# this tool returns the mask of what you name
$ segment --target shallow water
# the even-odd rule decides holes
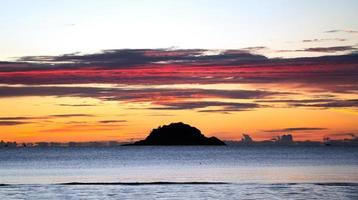
[[[35,148],[13,149],[0,149],[0,183],[8,185],[0,186],[0,199],[113,199],[214,199],[358,199],[358,148],[350,147],[242,147],[228,146],[226,147],[127,147],[105,148]],[[67,185],[62,183],[73,183]]]

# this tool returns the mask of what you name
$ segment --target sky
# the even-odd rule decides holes
[[[239,140],[243,133],[251,135],[254,140],[267,140],[279,135],[290,133],[297,140],[321,140],[325,137],[339,139],[356,137],[358,133],[358,19],[358,1],[341,0],[337,1],[295,1],[283,0],[261,1],[256,0],[244,1],[203,1],[159,1],[39,1],[0,0],[0,140],[24,142],[53,141],[63,142],[74,141],[127,141],[143,138],[154,128],[164,124],[181,121],[197,127],[206,135],[218,137],[225,140]]]

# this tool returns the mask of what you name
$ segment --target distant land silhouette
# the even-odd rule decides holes
[[[176,123],[172,123],[168,125],[161,126],[157,128],[152,130],[150,134],[143,140],[138,141],[128,145],[227,145],[222,141],[215,137],[209,137],[211,138],[206,137],[202,134],[200,130],[187,124],[181,122]]]
[[[178,123],[174,123],[153,129],[149,136],[145,140],[141,140],[134,143],[130,143],[126,141],[121,142],[117,141],[99,141],[77,142],[47,142],[25,143],[18,143],[14,141],[6,141],[0,140],[0,148],[28,148],[37,147],[41,148],[56,147],[115,147],[131,145],[218,145],[241,146],[268,146],[272,147],[279,146],[354,146],[358,147],[358,137],[352,133],[349,138],[340,139],[336,140],[324,137],[322,141],[312,141],[308,140],[304,141],[295,141],[292,134],[285,134],[273,137],[272,139],[259,141],[253,140],[249,134],[242,134],[242,140],[232,140],[234,141],[227,140],[223,142],[215,137],[207,138],[196,128],[180,122]],[[176,141],[169,144],[163,144],[162,139],[171,141],[175,140]],[[173,128],[177,130],[168,134],[164,134]],[[184,135],[179,135],[180,131],[184,131]],[[182,143],[184,144],[177,144]]]

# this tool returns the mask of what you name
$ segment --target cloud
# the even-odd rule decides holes
[[[77,133],[81,132],[88,133],[88,131],[109,131],[118,130],[123,126],[119,124],[76,124],[71,124],[73,125],[68,125],[57,128],[42,130],[39,132],[50,133]]]
[[[318,52],[329,53],[333,53],[345,51],[351,51],[356,50],[358,49],[352,46],[335,46],[333,47],[319,47],[307,48],[301,51],[312,52]]]
[[[48,69],[52,70],[65,69],[76,69],[85,67],[89,67],[107,69],[144,66],[156,64],[178,64],[199,65],[226,64],[234,62],[237,63],[249,63],[266,60],[267,58],[262,55],[251,54],[249,49],[235,50],[223,50],[216,54],[207,53],[212,50],[204,49],[123,49],[116,49],[114,50],[105,50],[101,52],[92,54],[80,54],[76,53],[57,56],[27,56],[19,58],[17,64],[21,65],[16,68],[10,68],[8,65],[12,63],[4,63],[1,71],[8,71],[17,70],[21,71],[30,70],[37,70]]]
[[[287,104],[294,103],[323,103],[335,101],[334,99],[330,99],[327,98],[323,99],[271,99],[257,100],[254,102],[263,103],[289,103]]]
[[[255,46],[253,47],[247,47],[242,49],[242,50],[246,50],[251,53],[254,52],[265,50],[268,50],[268,48],[264,46]]]
[[[80,55],[76,54],[72,55],[33,57],[24,57],[21,62],[0,62],[0,84],[12,85],[17,84],[29,85],[84,84],[114,84],[137,85],[186,84],[219,84],[223,83],[246,84],[256,83],[260,84],[275,83],[288,83],[309,84],[319,88],[330,89],[334,88],[341,91],[347,91],[343,87],[358,88],[358,54],[299,58],[267,58],[263,56],[249,53],[243,50],[227,50],[214,54],[207,54],[211,50],[186,50],[148,49],[146,50],[118,50],[106,51],[96,54]],[[15,90],[28,97],[33,92],[38,94],[42,92],[46,94],[51,93],[55,96],[59,96],[63,93],[82,94],[83,91],[88,93],[101,91],[107,93],[102,89],[81,87],[63,88],[58,87],[58,91],[53,91],[53,88],[47,87],[50,91],[45,91],[46,87],[37,90],[25,91]],[[351,46],[338,46],[334,47],[316,47],[296,51],[325,52],[329,53],[349,51],[355,48]],[[0,96],[9,96],[15,92],[7,91],[7,93],[0,93]]]
[[[244,111],[251,110],[259,107],[259,105],[254,103],[242,103],[230,102],[210,101],[184,101],[180,102],[164,102],[156,103],[162,107],[152,107],[149,109],[160,110],[173,110],[198,109],[210,107],[221,107],[220,109],[210,110],[199,110],[199,112],[225,112]]]
[[[99,121],[99,123],[106,124],[114,123],[118,123],[127,122],[127,120],[101,120],[103,121]]]
[[[347,108],[358,107],[358,99],[343,99],[345,100],[333,98],[329,99],[325,98],[327,99],[269,99],[257,100],[254,102],[261,103],[284,103],[288,105],[290,107],[313,107],[325,109],[332,108]]]
[[[83,107],[94,106],[98,106],[95,104],[57,104],[60,106],[75,107]]]
[[[294,50],[280,50],[277,52],[307,52],[324,53],[331,53],[348,52],[353,52],[357,50],[358,50],[355,46],[333,46],[329,47],[314,47],[302,49]],[[303,41],[307,41],[309,40],[305,40]]]
[[[347,108],[358,107],[358,99],[347,99],[345,100],[333,100],[329,102],[323,103],[296,103],[292,104],[292,106],[299,107],[309,107],[326,108]]]
[[[0,62],[0,84],[15,85],[20,84],[24,85],[89,84],[114,84],[135,85],[188,84],[220,84],[224,83],[243,84],[277,84],[292,83],[311,86],[329,91],[354,92],[358,89],[358,54],[297,58],[267,58],[261,55],[252,54],[247,50],[223,50],[215,52],[205,49],[183,50],[157,49],[134,49],[130,50],[109,50],[94,54],[70,54],[59,56],[47,56],[25,57],[15,62]],[[71,96],[80,96],[84,93],[114,93],[113,89],[107,89],[84,87],[62,87],[58,86],[57,91],[50,87],[26,89],[21,87],[12,91],[0,92],[0,96],[13,96],[48,95],[59,96],[70,93]],[[348,51],[356,48],[352,46],[338,46],[334,47],[319,47],[309,48],[297,51],[336,53]],[[288,52],[297,50],[284,50]],[[134,95],[129,91],[129,95]]]
[[[3,97],[9,97],[30,96],[72,96],[74,97],[79,96],[83,96],[83,94],[85,94],[89,95],[107,91],[105,89],[90,87],[73,87],[41,86],[26,86],[20,87],[4,86],[0,86],[0,98]]]
[[[291,132],[308,131],[315,131],[326,130],[326,128],[316,127],[294,127],[292,128],[286,128],[280,129],[266,130],[263,132]]]
[[[254,109],[243,108],[241,107],[236,107],[232,106],[230,107],[225,107],[217,109],[203,109],[198,111],[198,112],[205,113],[214,113],[229,114],[233,114],[231,113],[235,112],[250,111]]]
[[[136,89],[124,87],[80,87],[70,86],[66,87],[54,86],[24,86],[20,87],[4,86],[0,86],[0,98],[26,96],[56,96],[61,97],[65,96],[80,97],[88,97],[97,98],[103,100],[135,101],[144,101],[160,99],[180,99],[195,98],[199,99],[204,98],[218,98],[241,99],[254,99],[278,95],[286,95],[286,92],[277,92],[261,90],[231,90],[209,89],[197,89],[157,88],[138,88]],[[90,106],[87,104],[59,104],[63,106]]]
[[[174,116],[176,115],[170,114],[164,114],[158,113],[155,113],[146,115],[146,116],[161,117],[165,117]]]
[[[83,114],[60,114],[56,115],[53,115],[29,117],[0,117],[0,126],[12,126],[21,125],[25,124],[36,123],[40,120],[49,119],[59,118],[80,117],[92,117],[95,115]],[[126,120],[102,120],[100,121],[95,122],[83,121],[70,121],[66,122],[66,124],[70,124],[72,128],[73,127],[77,129],[85,129],[89,127],[93,127],[94,129],[103,130],[113,130],[121,126],[119,123],[123,123],[128,121]],[[59,130],[55,129],[50,131],[56,131],[65,130],[61,128]],[[41,121],[44,122],[49,122],[54,123],[51,121]],[[104,126],[106,127],[101,127]]]
[[[358,34],[358,31],[354,30],[350,30],[336,29],[337,30],[333,30],[325,31],[325,33],[345,33],[354,34]]]
[[[358,135],[358,133],[352,132],[337,132],[335,133],[330,133],[329,136],[335,136],[333,137],[338,136],[348,136],[353,138],[357,137],[355,136]]]
[[[4,121],[0,121],[0,126],[14,126],[19,125],[26,124],[29,122],[17,121],[6,120]]]
[[[0,120],[23,120],[34,119],[32,117],[0,117]]]
[[[195,102],[228,102],[232,100],[256,100],[254,104],[261,106],[268,104],[285,103],[289,106],[305,107],[356,107],[355,102],[329,97],[324,99],[284,100],[291,95],[295,95],[296,91],[305,88],[317,92],[342,93],[356,94],[358,90],[358,54],[354,54],[296,58],[269,58],[251,52],[265,49],[265,47],[250,47],[244,49],[232,50],[186,49],[129,49],[109,50],[92,54],[82,54],[76,53],[57,56],[30,56],[21,58],[14,62],[0,62],[0,98],[5,98],[25,96],[41,96],[91,98],[107,101],[136,102],[147,102],[159,109],[182,109],[190,107],[184,103],[195,100]],[[232,90],[219,88],[217,89],[175,88],[179,84],[203,85],[220,84],[245,84],[258,85],[258,88],[269,88],[257,90],[240,89]],[[197,111],[202,112],[224,112],[248,110],[253,109],[233,105],[219,105],[220,108],[206,108],[216,106],[205,106],[206,103],[195,103]],[[356,49],[352,46],[336,46],[334,47],[317,47],[304,49],[300,51],[339,53]],[[96,106],[91,104],[64,104],[58,106]],[[270,84],[285,88],[283,90],[270,88]],[[96,87],[95,84],[109,84],[104,87]],[[155,87],[160,85],[166,85],[166,88]],[[289,92],[291,87],[296,87]]]
[[[232,99],[236,100],[240,99],[249,100],[259,99],[280,96],[289,95],[293,93],[268,91],[262,90],[237,90],[213,89],[171,88],[135,88],[129,89],[125,87],[112,87],[108,88],[104,87],[85,87],[35,86],[24,86],[18,87],[0,86],[0,98],[32,95],[35,96],[81,97],[88,98],[95,98],[106,101],[139,102],[147,102],[151,103],[151,107],[148,109],[161,110],[171,110],[194,109],[210,107],[220,107],[222,108],[200,110],[199,112],[229,112],[249,110],[259,107],[259,104],[253,103],[243,103],[216,101],[203,101],[209,99]],[[85,114],[60,114],[58,115],[52,115],[28,118],[24,117],[18,119],[43,119],[63,117],[89,117],[93,115]],[[65,104],[65,106],[86,106],[88,105],[78,104]],[[196,101],[191,100],[196,99]]]
[[[301,41],[304,43],[311,43],[326,42],[332,41],[335,42],[342,42],[347,41],[347,39],[341,38],[325,38],[321,39],[306,39]]]
[[[51,118],[55,117],[54,118],[71,117],[92,117],[95,115],[87,114],[58,114],[54,115],[48,115],[47,117]]]
[[[56,115],[52,115],[38,116],[28,117],[24,116],[8,117],[0,117],[0,120],[3,121],[19,121],[17,120],[25,121],[30,120],[47,119],[61,118],[74,117],[94,117],[94,115],[86,114],[58,114]],[[30,123],[28,122],[27,122],[25,123]]]

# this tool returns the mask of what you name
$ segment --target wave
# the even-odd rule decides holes
[[[314,185],[327,186],[358,186],[358,183],[342,182],[332,182],[330,183],[314,183]]]
[[[58,185],[203,185],[218,184],[222,185],[223,184],[235,184],[234,183],[226,182],[70,182],[66,183],[61,183]],[[354,187],[358,186],[358,183],[350,182],[330,182],[326,183],[278,183],[264,184],[256,183],[254,184],[265,185],[285,185],[289,186],[294,185],[308,184],[324,186],[354,186]],[[243,183],[236,183],[242,185],[246,185]],[[250,183],[246,183],[246,184],[251,184]]]
[[[323,183],[325,182],[311,183],[243,183],[221,182],[167,182],[163,181],[165,182],[68,182],[64,183],[44,184],[47,185],[126,185],[130,186],[151,185],[222,185],[226,184],[237,185],[255,185],[270,186],[268,185],[275,186],[284,186],[305,185],[310,185],[327,186],[358,187],[358,183],[356,182],[329,182]],[[15,185],[43,185],[41,184],[10,184],[0,183],[0,187],[3,187]]]
[[[226,182],[69,182],[67,183],[61,183],[58,185],[135,185],[133,186],[138,185],[200,185],[219,184],[230,184]]]

